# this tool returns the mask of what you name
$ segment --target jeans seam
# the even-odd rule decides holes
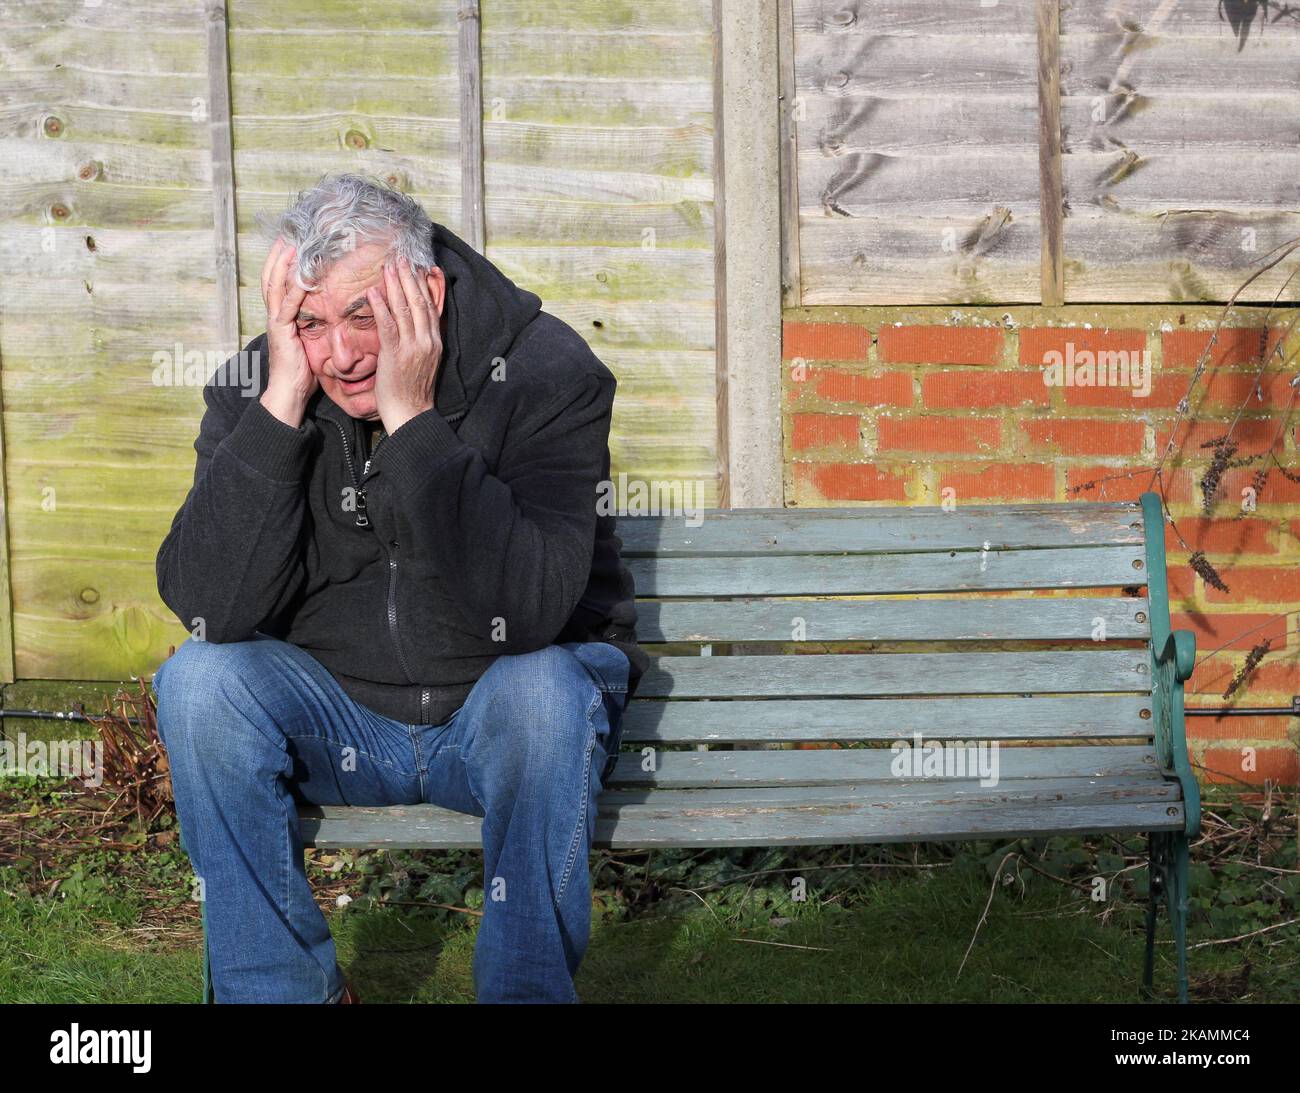
[[[412,745],[415,765],[415,771],[419,779],[419,786],[420,798],[423,802],[425,796],[425,773],[427,768],[424,763],[419,742],[416,735],[416,725],[408,725],[408,734]]]
[[[294,837],[300,823],[297,805],[286,790],[286,794],[276,793],[284,809],[288,835],[285,846],[286,856],[281,863],[284,876],[284,886],[283,899],[280,911],[286,921],[292,921],[292,891],[294,879],[294,855],[301,857],[302,849],[301,840]],[[273,784],[283,778],[287,779],[292,773],[292,759],[286,747],[282,753],[285,764],[274,776]],[[317,965],[323,980],[323,994],[328,1002],[330,994],[330,980],[331,972]]]
[[[474,786],[469,758],[464,752],[460,743],[444,745],[439,751],[436,758],[440,758],[447,752],[456,751],[465,773],[466,785],[471,795],[486,819],[487,810],[482,798]]]
[[[579,801],[577,821],[558,889],[556,895],[557,904],[562,899],[575,865],[578,849],[582,839],[582,832],[587,819],[590,788],[591,759],[595,741],[595,727],[592,719],[595,711],[603,700],[603,691],[596,687],[596,693],[586,712],[587,731],[584,752],[582,791]]]
[[[399,774],[406,774],[395,763],[356,747],[354,744],[343,742],[319,735],[303,734],[291,735],[285,734],[282,739],[289,740],[298,740],[302,739],[317,741],[323,740],[342,748],[351,748],[358,755],[389,768]]]

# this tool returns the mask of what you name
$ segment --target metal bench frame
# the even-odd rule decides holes
[[[829,642],[912,641],[926,619],[984,618],[997,605],[1039,603],[1047,617],[1080,598],[978,599],[974,611],[946,599],[940,612],[913,598],[908,612],[886,612],[890,596],[1051,588],[1147,587],[1146,599],[1133,599],[1120,637],[1145,637],[1147,648],[1095,662],[1150,679],[1111,695],[1082,675],[1068,707],[1042,697],[1057,684],[1018,691],[989,684],[991,697],[929,698],[954,691],[900,690],[879,654],[793,665],[785,656],[768,671],[732,656],[659,658],[624,715],[623,744],[647,744],[641,755],[624,753],[602,799],[596,845],[617,847],[775,845],[967,840],[1001,836],[1144,831],[1149,834],[1149,897],[1141,997],[1151,998],[1157,916],[1162,904],[1168,911],[1177,954],[1179,1002],[1187,1002],[1188,847],[1200,828],[1199,790],[1187,756],[1182,688],[1195,666],[1195,641],[1189,631],[1171,631],[1162,507],[1157,494],[1145,493],[1137,503],[961,507],[972,528],[1027,528],[1019,537],[1041,551],[1058,525],[1067,536],[1098,523],[1133,530],[1093,545],[1084,538],[1060,546],[1084,552],[1035,556],[1016,542],[946,542],[940,509],[727,510],[705,514],[702,527],[684,529],[683,518],[621,518],[624,554],[637,582],[643,643],[692,644],[707,656],[718,642],[747,654],[753,641],[792,643],[775,628],[793,603],[830,621]],[[1031,738],[997,730],[1011,740],[1035,739],[1040,748],[1008,748],[1031,795],[1005,806],[949,781],[951,799],[927,800],[918,783],[889,782],[872,766],[889,753],[860,749],[766,750],[792,740],[906,740],[902,729],[841,733],[836,726],[801,720],[804,712],[833,717],[836,694],[877,703],[876,710],[953,708],[954,701],[983,702],[986,723],[1027,698],[1039,713],[1085,708],[1066,725],[1033,727]],[[304,847],[447,848],[478,845],[479,818],[426,806],[300,808]],[[803,688],[799,730],[759,725],[749,712],[782,711],[783,686]],[[1057,663],[1079,672],[1079,657],[1105,653],[1035,654],[1012,651],[998,654],[1029,666],[1041,682]],[[1094,727],[1119,766],[1086,767],[1094,749],[1040,746],[1051,739],[1089,745]],[[942,642],[999,637],[959,621],[938,626]],[[980,654],[944,653],[912,665],[1005,664]],[[844,668],[885,674],[859,691],[844,682]],[[1067,560],[1100,566],[1072,581],[1058,573]],[[204,1001],[213,1001],[208,952],[204,946]],[[895,530],[898,542],[857,553],[856,538],[889,543]],[[814,537],[830,532],[825,549],[797,538],[805,526]],[[733,707],[728,731],[728,704],[750,697],[777,705]],[[1038,578],[1008,576],[1012,562],[1039,572]],[[654,743],[695,744],[695,751],[658,751]],[[707,751],[710,743],[756,747],[761,750]],[[999,576],[987,577],[989,559],[1007,558]],[[1062,761],[1055,780],[1029,778]],[[1138,739],[1138,748],[1110,747],[1112,738]],[[1073,610],[1072,632],[1078,642],[1082,611]],[[718,726],[711,730],[682,728],[688,720]],[[1115,722],[1121,707],[1142,720]],[[688,702],[674,722],[674,698]],[[1006,608],[1023,619],[1036,608]],[[1113,608],[1120,600],[1089,600]]]

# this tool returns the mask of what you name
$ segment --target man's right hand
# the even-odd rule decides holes
[[[278,419],[297,429],[301,424],[307,402],[319,385],[318,377],[311,370],[305,349],[299,336],[296,319],[306,293],[291,277],[297,250],[281,236],[276,241],[263,267],[261,277],[263,299],[266,307],[269,360],[268,386],[260,399],[263,406]]]

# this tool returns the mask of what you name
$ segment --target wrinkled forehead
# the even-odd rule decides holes
[[[361,246],[326,267],[315,288],[309,291],[299,312],[299,317],[330,318],[366,305],[365,291],[372,285],[383,285],[383,266],[390,249],[382,244],[369,243]]]

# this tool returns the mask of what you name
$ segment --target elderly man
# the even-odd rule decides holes
[[[334,1002],[355,1000],[305,875],[295,803],[386,805],[426,802],[482,817],[485,900],[473,967],[478,1001],[578,1001],[572,979],[586,948],[590,923],[588,859],[600,790],[614,767],[624,708],[648,662],[636,641],[634,591],[611,516],[598,514],[596,496],[610,474],[608,444],[615,379],[578,334],[405,195],[359,175],[328,175],[272,225],[277,238],[261,274],[268,328],[245,351],[262,362],[253,389],[239,387],[233,358],[207,382],[193,485],[157,555],[159,593],[192,634],[154,676],[160,732],[167,749],[181,826],[206,902],[212,983],[217,1002]]]

